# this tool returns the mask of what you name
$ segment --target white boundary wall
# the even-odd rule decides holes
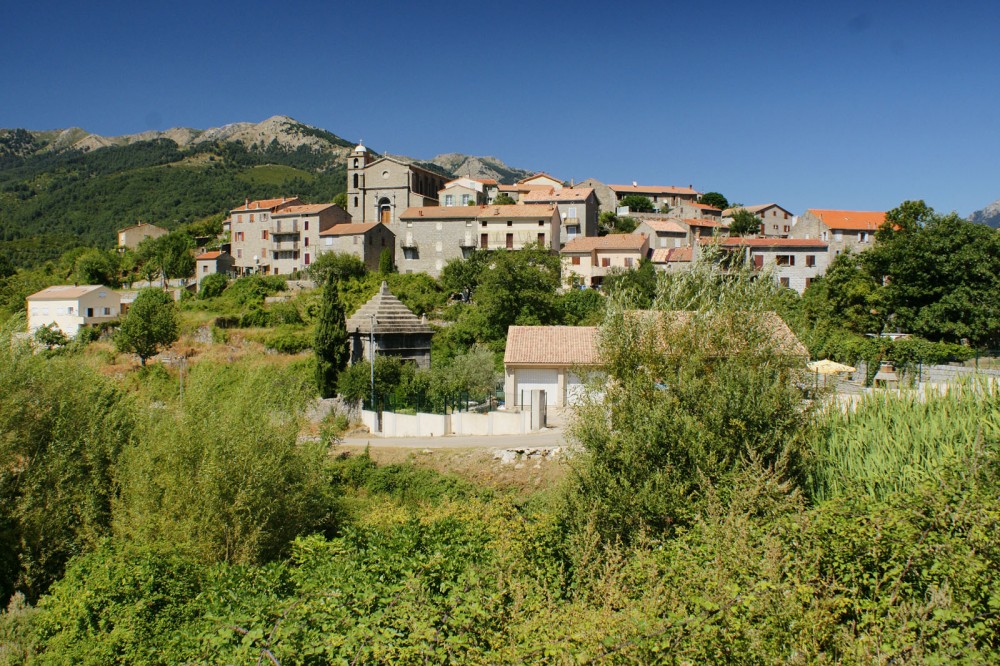
[[[372,433],[387,437],[421,437],[455,435],[511,435],[530,433],[530,412],[491,412],[484,414],[461,412],[445,415],[419,413],[415,415],[382,412],[382,433],[377,433],[375,429],[376,413],[368,410],[361,410],[362,421]]]

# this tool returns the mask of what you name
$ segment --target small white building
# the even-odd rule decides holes
[[[75,336],[81,326],[91,325],[115,319],[120,315],[120,295],[111,289],[101,285],[59,285],[50,287],[27,297],[28,329],[31,333],[44,326],[55,325],[67,336]]]
[[[550,326],[509,326],[504,358],[505,376],[505,400],[508,409],[527,408],[531,405],[531,391],[538,389],[545,391],[547,407],[561,407],[575,405],[584,394],[584,379],[580,373],[597,370],[600,365],[596,327]]]

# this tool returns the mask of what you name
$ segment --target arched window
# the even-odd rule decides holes
[[[359,175],[355,173],[353,176],[353,187],[354,189],[358,189],[359,183]]]
[[[356,158],[354,158],[353,163],[353,168],[358,168],[358,159]]]
[[[359,203],[358,197],[354,197],[354,204],[353,204],[355,208],[358,207]]]

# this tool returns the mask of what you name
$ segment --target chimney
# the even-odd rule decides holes
[[[247,198],[245,198],[245,207],[249,208],[249,199]]]

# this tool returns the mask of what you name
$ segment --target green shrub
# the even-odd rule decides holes
[[[268,309],[269,313],[269,324],[273,326],[282,325],[290,325],[301,324],[303,321],[295,304],[290,302],[278,302],[270,305]]]
[[[296,354],[311,348],[313,343],[312,336],[308,330],[284,326],[269,335],[264,340],[264,346],[284,354]]]
[[[228,284],[227,278],[222,273],[213,273],[201,279],[199,297],[202,299],[214,298],[222,295]]]

